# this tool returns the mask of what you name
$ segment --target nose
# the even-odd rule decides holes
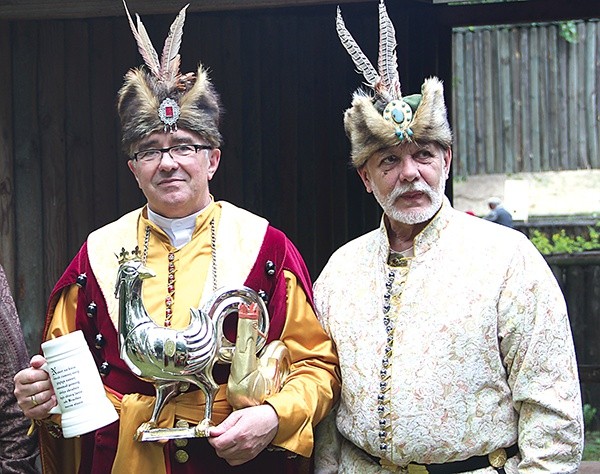
[[[418,165],[415,161],[411,156],[404,156],[400,161],[398,165],[399,168],[398,173],[398,177],[399,181],[413,182],[420,176]]]
[[[162,170],[169,171],[167,170],[176,169],[179,165],[179,163],[171,156],[170,152],[165,150],[162,154],[159,164],[159,168]]]

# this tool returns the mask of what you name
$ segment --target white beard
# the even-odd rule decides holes
[[[405,224],[412,225],[422,223],[430,220],[441,207],[445,189],[445,173],[442,173],[436,186],[432,188],[424,181],[420,181],[403,185],[399,185],[393,189],[391,193],[385,196],[381,193],[377,187],[373,185],[373,193],[376,199],[389,219]],[[413,210],[401,210],[395,207],[395,203],[402,194],[415,191],[424,192],[429,198],[431,203],[427,207]]]

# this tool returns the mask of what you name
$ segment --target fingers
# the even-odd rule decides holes
[[[15,375],[14,380],[15,384],[14,393],[18,405],[26,416],[33,419],[42,419],[47,417],[50,411],[56,404],[56,398],[47,373],[39,368],[30,367],[22,370]],[[32,358],[32,365],[38,365],[41,360]]]
[[[30,396],[30,399],[33,406],[34,407],[39,405],[39,403],[36,398],[36,396],[35,394]]]
[[[263,405],[235,411],[218,426],[211,428],[211,437],[207,440],[215,449],[217,455],[225,460],[232,466],[240,465],[256,457],[272,440],[277,432],[278,424],[278,418],[273,408],[267,405]]]

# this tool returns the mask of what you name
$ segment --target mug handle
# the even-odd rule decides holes
[[[57,403],[54,407],[50,409],[49,414],[62,414],[58,401]],[[43,370],[50,376],[50,373],[48,363],[46,362],[39,368]]]

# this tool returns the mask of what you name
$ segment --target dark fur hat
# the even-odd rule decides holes
[[[222,138],[218,128],[222,111],[219,97],[210,80],[206,69],[200,64],[196,72],[182,75],[179,69],[180,62],[179,51],[187,6],[182,9],[173,23],[165,43],[160,62],[140,18],[137,14],[137,29],[125,5],[132,31],[137,42],[139,50],[146,63],[145,67],[131,69],[126,73],[123,85],[119,91],[117,107],[122,129],[122,144],[127,155],[131,156],[136,143],[145,136],[156,131],[173,131],[180,127],[197,133],[212,146],[216,147],[220,146]]]

